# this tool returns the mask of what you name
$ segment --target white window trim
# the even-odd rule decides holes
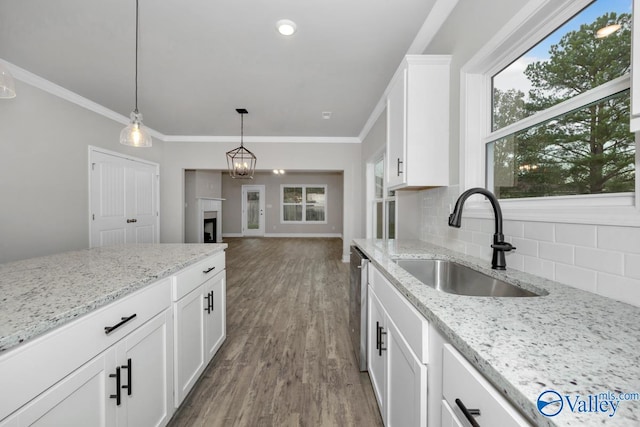
[[[309,225],[314,224],[328,224],[328,188],[327,184],[281,184],[280,193],[280,223],[284,225],[287,224],[305,224]],[[303,188],[303,199],[301,205],[302,205],[303,219],[302,221],[284,221],[284,187],[299,187]],[[324,221],[312,221],[306,220],[306,188],[324,188],[325,199],[324,208],[325,212]]]
[[[591,2],[591,0],[531,0],[470,60],[460,70],[460,91],[460,193],[472,187],[486,187],[486,173],[485,144],[489,134],[494,141],[497,135],[514,130],[512,125],[491,134],[490,129],[491,77]],[[640,190],[640,176],[636,176],[636,194],[628,193],[523,199],[500,199],[504,219],[511,220],[611,225],[640,226],[640,208],[635,196]],[[489,218],[492,214],[487,201],[475,197],[465,204],[465,217]],[[610,85],[625,85],[628,80],[628,75],[612,81]],[[640,170],[640,155],[636,149],[636,171]],[[572,104],[568,101],[555,108],[570,108]],[[582,95],[586,97],[597,95],[596,91]],[[636,147],[640,138],[636,133]]]

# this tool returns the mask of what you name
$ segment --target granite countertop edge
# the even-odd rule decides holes
[[[57,305],[54,312],[38,317],[23,320],[19,318],[21,310],[15,310],[4,317],[0,316],[0,329],[8,316],[12,316],[11,321],[19,324],[18,328],[0,336],[0,355],[26,342],[148,286],[208,257],[226,249],[227,244],[159,244],[127,245],[71,251],[42,257],[0,264],[0,289],[6,294],[20,286],[19,282],[8,283],[5,279],[7,272],[19,274],[21,280],[34,282],[44,290],[51,281],[62,283],[64,287],[69,287],[77,276],[65,277],[64,273],[45,275],[37,266],[55,263],[58,271],[65,271],[65,260],[80,259],[86,263],[88,258],[94,264],[101,254],[106,254],[98,266],[92,269],[99,272],[86,279],[85,288],[89,287],[89,292],[81,303]],[[120,264],[126,259],[131,259],[131,251],[137,251],[134,261],[139,263],[140,269],[125,275],[126,279],[118,284],[119,276],[113,272],[124,269]],[[49,304],[52,297],[51,292],[36,292],[32,289],[28,306],[34,307]],[[12,310],[9,306],[13,301],[6,296],[1,300],[0,313]],[[158,263],[156,255],[165,249],[172,253]],[[108,291],[104,292],[105,282],[109,282]],[[78,263],[69,261],[73,268]]]
[[[640,313],[640,308],[561,284],[557,282],[515,270],[500,272],[491,269],[487,261],[422,241],[354,239],[353,243],[361,249],[370,260],[410,303],[432,323],[508,400],[534,424],[540,426],[569,426],[602,425],[607,421],[604,414],[573,414],[547,418],[537,411],[537,397],[543,390],[568,387],[560,392],[581,393],[604,391],[597,388],[598,381],[608,383],[604,378],[592,378],[594,389],[590,390],[581,381],[579,367],[575,367],[575,372],[562,372],[556,360],[547,360],[543,357],[534,357],[529,349],[538,347],[540,337],[545,334],[545,328],[554,323],[554,314],[559,317],[571,312],[571,306],[579,301],[574,322],[579,322],[581,316],[590,314],[605,315],[614,311],[634,324]],[[501,298],[460,296],[443,293],[423,284],[395,263],[395,259],[442,259],[454,261],[486,274],[543,295],[529,298]],[[640,340],[640,327],[627,327],[627,333],[632,334],[632,342],[625,348],[629,367],[633,366],[633,372],[619,372],[620,376],[639,374],[626,385],[638,387],[619,391],[632,392],[640,391],[640,371],[637,367],[640,357],[633,355]],[[638,425],[640,406],[637,402],[622,402],[627,406],[610,420],[617,425]],[[500,358],[500,343],[503,339],[510,347],[503,351],[518,351],[517,367],[511,367]],[[512,333],[517,330],[519,337],[501,337],[500,315],[509,316],[522,315],[528,319],[512,321],[504,330]],[[592,338],[595,342],[587,341],[584,348],[575,348],[576,352],[585,351],[588,360],[596,352],[592,346],[598,341],[599,330],[589,337],[589,331],[582,331],[581,338]],[[554,352],[566,350],[560,343],[550,339],[539,346],[553,356]],[[572,380],[554,381],[559,374],[578,379],[574,389]],[[610,346],[618,350],[628,344],[620,341]],[[539,369],[541,373],[539,379],[532,381],[532,376]],[[502,359],[508,360],[517,355],[510,354]],[[595,307],[590,313],[580,309]],[[535,310],[544,312],[540,314],[527,313]],[[472,325],[478,327],[471,332]],[[597,323],[598,319],[590,319]]]

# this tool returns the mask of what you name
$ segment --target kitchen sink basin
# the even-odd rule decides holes
[[[533,297],[539,295],[530,291],[484,274],[452,261],[436,259],[400,259],[393,261],[423,283],[440,291],[453,294],[469,296],[504,297]]]

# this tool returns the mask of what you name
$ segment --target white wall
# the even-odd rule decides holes
[[[0,263],[71,250],[87,248],[89,244],[88,165],[88,145],[95,146],[156,162],[162,158],[162,144],[154,140],[154,147],[147,149],[136,149],[119,145],[119,134],[124,125],[17,80],[16,84],[17,98],[0,100],[0,249]]]
[[[283,175],[276,175],[271,172],[257,172],[252,180],[233,179],[228,174],[224,174],[222,178],[223,210],[222,229],[223,235],[242,235],[242,185],[265,185],[265,235],[270,236],[297,234],[319,236],[342,235],[343,229],[343,204],[344,200],[343,187],[344,180],[342,172],[288,172]],[[282,184],[303,185],[327,185],[326,224],[282,224],[280,220],[281,212],[280,205]]]
[[[349,245],[363,215],[359,201],[361,188],[361,144],[335,144],[289,143],[254,143],[246,146],[257,156],[257,170],[283,169],[289,171],[343,171],[343,259],[348,261]],[[161,242],[184,242],[183,218],[184,214],[184,170],[189,169],[210,169],[227,170],[225,152],[236,147],[238,142],[221,143],[197,142],[167,142],[164,146],[164,153],[161,172]]]

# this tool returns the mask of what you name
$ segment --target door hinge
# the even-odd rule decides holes
[[[92,171],[96,170],[95,169],[95,167],[96,163],[92,163],[91,166]]]
[[[92,220],[95,220],[95,214],[92,214]]]

